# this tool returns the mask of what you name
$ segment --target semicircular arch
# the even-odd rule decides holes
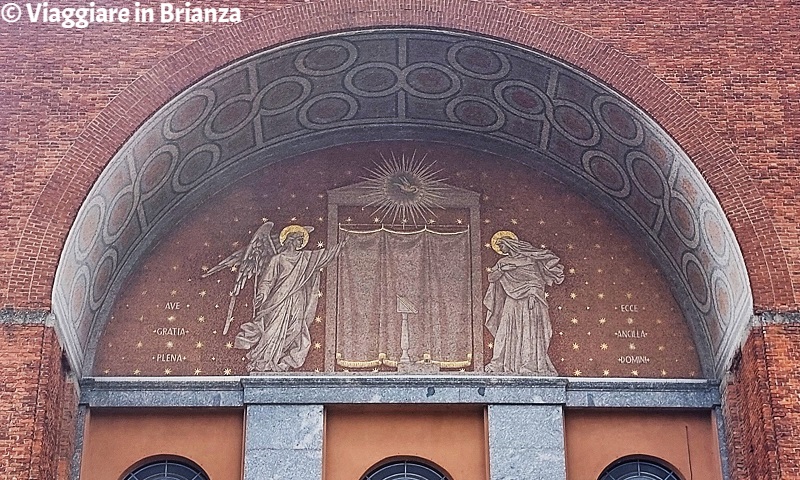
[[[526,50],[527,54],[545,58],[539,51],[568,63],[555,62],[567,76],[572,75],[601,88],[593,104],[582,106],[557,97],[544,117],[562,137],[585,149],[582,169],[589,184],[613,197],[615,183],[592,176],[593,166],[605,161],[602,152],[590,152],[601,129],[623,144],[638,141],[643,121],[678,156],[682,167],[659,177],[646,190],[663,215],[658,224],[670,226],[687,250],[671,257],[688,293],[701,325],[698,336],[714,360],[712,371],[724,366],[752,312],[752,295],[739,245],[753,258],[762,250],[781,251],[769,219],[751,220],[745,213],[760,201],[744,168],[715,132],[667,85],[614,49],[576,31],[541,18],[490,5],[479,4],[489,13],[482,25],[471,25],[445,14],[447,2],[431,2],[435,16],[415,10],[401,10],[391,23],[382,20],[366,9],[351,10],[341,5],[314,5],[331,11],[324,17],[329,23],[299,22],[301,32],[278,28],[269,13],[190,45],[136,81],[113,101],[73,144],[40,197],[26,230],[19,247],[33,247],[66,235],[72,214],[79,206],[69,199],[79,198],[102,173],[122,175],[133,160],[123,143],[145,127],[137,127],[152,112],[158,112],[146,122],[151,125],[176,113],[179,100],[196,103],[197,123],[206,118],[205,133],[210,136],[236,134],[235,126],[225,130],[215,127],[205,80],[197,81],[204,75],[236,59],[259,51],[268,56],[271,48],[294,38],[320,34],[334,29],[337,20],[355,28],[389,24],[465,30],[479,34],[474,38],[461,38],[458,42],[494,42],[492,49]],[[491,75],[503,72],[503,65],[495,72],[459,71],[457,51],[450,58],[455,77],[493,83],[493,98],[460,98],[443,109],[446,121],[471,134],[492,136],[503,115],[538,115],[504,103],[503,88],[515,88],[513,83],[500,84]],[[69,272],[85,266],[64,263],[74,252],[85,253],[74,232],[66,242],[55,283],[52,304],[74,365],[82,365],[92,334],[102,328],[93,321],[99,311],[76,306],[64,279]],[[114,281],[132,268],[113,245],[107,245],[97,254],[103,261],[90,270],[91,282],[81,290],[85,299],[77,303],[102,303],[104,287],[113,297]],[[210,146],[189,151],[179,166],[169,149],[148,156],[149,164],[173,175],[168,185],[188,191],[202,180],[184,175],[187,158],[214,171],[221,155]],[[618,167],[636,188],[653,179],[658,159],[632,153]],[[299,111],[313,109],[309,101],[339,103],[347,111],[334,122],[357,123],[350,98],[364,91],[334,92],[324,98],[303,99],[306,91],[299,80],[297,102],[308,101]],[[105,208],[110,211],[141,199],[165,184],[130,180],[131,193],[117,191]],[[719,309],[707,307],[713,290],[734,284],[745,294],[729,298],[744,299],[721,316]],[[705,268],[717,252],[724,255],[736,251],[736,282],[719,281],[720,267]],[[53,268],[57,259],[41,258],[25,269],[16,264],[9,285],[20,283],[22,276]],[[697,229],[710,220],[727,240],[707,245],[708,254],[698,255],[691,250],[710,241]],[[458,115],[459,103],[468,104],[494,118],[493,122],[470,124]],[[118,215],[92,241],[113,238],[118,230],[133,223],[131,215]],[[616,128],[602,115],[611,110],[636,114],[630,132],[623,123]],[[167,137],[194,128],[193,122],[167,126],[160,122]],[[503,26],[517,21],[522,16],[529,27],[510,34]],[[306,6],[291,7],[296,18],[320,15]],[[776,298],[770,286],[761,294],[766,302],[791,303],[790,299]],[[243,27],[255,32],[247,42],[232,41]],[[686,208],[686,197],[698,187],[704,194],[690,201],[694,210]],[[307,120],[304,128],[317,132],[328,129]],[[709,322],[717,324],[722,333],[712,340]],[[702,219],[687,218],[686,211],[703,211]],[[261,91],[240,101],[252,105]],[[563,127],[571,115],[574,131]],[[492,41],[485,36],[501,38],[514,44]],[[252,121],[251,111],[238,123]],[[242,64],[233,64],[222,70],[229,72]],[[783,277],[776,273],[768,278],[775,281]],[[83,224],[80,212],[74,226]],[[225,49],[215,49],[212,45],[230,45]],[[236,107],[235,97],[226,107]],[[162,76],[164,71],[176,72],[171,76]],[[739,236],[734,237],[728,219]],[[106,279],[109,268],[115,273]],[[24,287],[18,295],[25,297]]]

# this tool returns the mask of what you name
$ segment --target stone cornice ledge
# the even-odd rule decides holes
[[[720,404],[719,382],[706,380],[602,379],[582,379],[500,376],[425,376],[263,375],[259,376],[221,378],[211,377],[141,378],[137,377],[87,378],[81,382],[81,403],[93,407],[233,407],[253,404],[546,404],[570,407],[629,408],[714,408]]]

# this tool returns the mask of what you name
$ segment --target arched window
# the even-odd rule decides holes
[[[401,461],[397,461],[382,465],[373,469],[362,478],[362,480],[451,480],[444,474],[428,465],[416,461],[406,460]]]
[[[633,459],[616,462],[608,467],[600,476],[598,480],[682,480],[677,473],[662,465],[653,461],[641,459]]]
[[[185,463],[173,460],[160,460],[151,462],[137,468],[125,476],[122,480],[208,480],[208,476],[200,469]]]

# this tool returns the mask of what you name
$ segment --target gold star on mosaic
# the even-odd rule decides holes
[[[581,349],[580,348],[578,343],[573,343],[572,345],[572,349],[577,351],[577,350]]]
[[[661,376],[665,376],[667,375],[667,371],[663,369],[660,372]]]
[[[578,376],[582,376],[582,371],[580,369],[576,369],[573,373],[573,375],[577,377]]]
[[[572,317],[574,318],[570,318],[572,319],[570,320],[572,324],[578,324],[579,322],[577,318],[576,317]]]
[[[607,370],[603,370],[602,375],[605,376],[609,376],[610,372],[610,371],[606,369]]]
[[[172,315],[168,317],[167,316],[167,321],[170,322],[170,323],[175,321],[176,319],[177,318],[173,315]]]
[[[169,368],[165,368],[164,370],[164,374],[166,375],[170,375],[172,372],[173,371]]]
[[[230,245],[235,248],[239,246],[240,244],[240,242],[239,241],[235,241]]]
[[[198,341],[194,347],[198,349],[203,348],[204,344],[200,341]]]
[[[194,371],[194,375],[200,375],[202,372],[203,371],[199,368],[196,368]]]
[[[631,375],[635,376],[639,376],[639,371],[637,370],[632,370],[631,373]]]
[[[141,370],[137,369],[136,369],[133,371],[133,375],[139,375],[141,372]]]
[[[205,321],[205,317],[203,316],[199,316],[197,320],[200,323],[204,323]]]
[[[630,343],[629,344],[629,350],[636,350],[636,345],[632,342]]]
[[[486,267],[486,272],[490,273],[492,272],[492,268],[490,267]]]
[[[197,294],[201,297],[205,297],[207,294],[207,293],[204,289]]]
[[[463,224],[463,219],[459,218],[457,220],[456,218],[456,223],[460,225],[461,224]]]
[[[494,346],[493,342],[489,342],[487,345],[489,349],[493,349],[493,345]]]
[[[601,318],[598,321],[599,324],[604,325],[607,321],[605,317]]]
[[[231,267],[230,271],[232,272],[236,272],[238,269],[239,268],[235,265]]]
[[[106,369],[102,372],[105,374],[109,374],[110,372],[110,370],[108,369]]]
[[[545,292],[544,296],[546,297],[544,298],[549,298],[550,295],[549,292]]]
[[[577,298],[577,294],[574,292],[572,292],[569,294],[570,298],[575,299]]]
[[[141,294],[143,296],[145,296],[147,294],[147,290],[143,290]]]
[[[489,248],[491,248],[491,244],[490,243],[486,243],[485,242],[484,247],[488,249]]]
[[[323,293],[320,291],[319,290],[316,294],[316,295],[318,298],[322,298],[323,297]]]
[[[626,322],[630,325],[634,323],[634,319],[630,317],[629,316],[626,320]]]
[[[324,246],[324,242],[320,241],[317,242],[317,247],[319,248],[323,248]]]
[[[174,343],[171,341],[167,341],[166,344],[166,348],[170,349],[174,347]]]
[[[546,222],[542,219],[541,218],[538,222],[539,225],[544,225],[545,223]]]
[[[324,221],[323,217],[319,217],[316,219],[320,222],[323,222]]]
[[[322,317],[320,316],[316,316],[314,320],[317,323],[322,323],[323,321]]]
[[[511,221],[511,222],[513,225],[517,225],[518,224],[518,220],[516,218],[512,218]]]
[[[604,343],[603,342],[600,346],[601,350],[608,350],[608,344]]]
[[[232,370],[229,368],[227,368],[223,370],[223,374],[226,375],[230,375],[232,374]]]
[[[231,342],[227,342],[225,345],[226,349],[232,349],[233,347],[233,343]]]
[[[268,220],[268,218],[266,217],[262,217],[261,219],[262,223],[266,223]]]
[[[177,290],[172,290],[170,293],[171,296],[175,296],[177,294]]]
[[[322,345],[320,342],[315,342],[313,346],[313,348],[318,350],[321,349]]]
[[[604,293],[598,293],[597,296],[600,299],[604,299],[605,296]]]
[[[665,350],[665,346],[664,345],[660,345],[659,347],[658,345],[658,349],[659,351],[663,351]]]
[[[137,341],[136,348],[139,349],[137,348],[142,348],[143,346],[143,342],[139,341],[138,343]]]
[[[568,250],[572,250],[574,249],[574,245],[570,243],[571,244],[567,244],[567,248]]]
[[[575,274],[576,270],[575,268],[571,268],[567,271],[571,274]]]
[[[374,217],[373,220],[374,223],[380,223],[380,218],[376,217]]]
[[[628,292],[627,294],[626,292],[626,298],[631,299],[632,297],[632,293]]]

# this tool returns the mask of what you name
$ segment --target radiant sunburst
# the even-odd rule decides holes
[[[376,207],[372,215],[384,222],[389,218],[391,225],[411,223],[415,225],[426,223],[425,216],[436,216],[433,208],[444,209],[439,203],[444,197],[445,187],[442,180],[436,177],[442,170],[433,170],[435,162],[425,163],[426,156],[416,160],[415,153],[409,158],[403,153],[399,159],[392,153],[391,158],[387,159],[381,154],[382,164],[376,164],[376,169],[368,170],[371,175],[365,178],[367,192],[362,197],[369,202],[364,207]]]

